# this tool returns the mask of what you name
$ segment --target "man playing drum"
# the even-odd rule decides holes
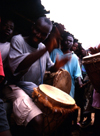
[[[13,37],[11,41],[11,49],[10,51],[8,61],[9,59],[10,73],[11,71],[10,76],[12,75],[13,76],[9,78],[9,86],[5,87],[4,91],[7,98],[13,102],[13,111],[15,120],[18,125],[23,125],[31,127],[34,133],[35,133],[36,130],[36,133],[41,135],[43,123],[43,116],[42,112],[34,103],[31,98],[32,96],[33,88],[36,87],[42,83],[45,70],[49,70],[53,72],[57,71],[57,70],[70,60],[70,58],[64,58],[60,60],[57,59],[55,64],[52,62],[49,56],[49,52],[50,52],[57,46],[55,36],[54,38],[56,32],[57,36],[58,36],[57,30],[52,36],[50,33],[52,29],[52,24],[50,20],[48,18],[44,17],[39,17],[36,22],[32,24],[31,31],[30,35],[28,37],[24,37],[20,34]],[[45,42],[45,46],[42,42],[46,39],[47,39]]]

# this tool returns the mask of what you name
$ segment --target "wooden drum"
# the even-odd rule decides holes
[[[96,91],[100,92],[100,53],[96,53],[96,54],[84,57],[82,61],[82,62],[85,67],[87,73],[91,82],[93,85],[93,86],[96,90]]]
[[[71,77],[68,71],[67,71],[63,69],[60,69],[56,72],[52,73],[47,71],[44,76],[44,82],[42,83],[46,84],[51,85],[60,89],[65,92],[69,94],[71,89]]]
[[[68,94],[57,88],[50,85],[44,84],[40,85],[40,86],[36,88],[35,87],[33,92],[32,95],[33,100],[38,107],[42,110],[44,119],[43,128],[43,134],[45,135],[50,134],[66,119],[69,114],[69,113],[73,112],[77,109],[80,108],[75,104],[75,100]]]

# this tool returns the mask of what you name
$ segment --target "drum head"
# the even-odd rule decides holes
[[[58,74],[57,73],[53,81],[53,86],[56,87],[69,94],[71,89],[71,77],[68,71],[64,70],[60,70],[59,69]]]
[[[57,88],[50,85],[43,84],[39,86],[39,89],[41,92],[45,97],[47,99],[52,103],[54,103],[52,104],[57,106],[59,105],[60,106],[66,106],[70,105],[68,106],[75,105],[75,100],[68,94]]]
[[[85,64],[89,64],[93,63],[91,64],[95,63],[100,62],[100,53],[97,53],[95,54],[83,57],[82,63],[85,65]]]

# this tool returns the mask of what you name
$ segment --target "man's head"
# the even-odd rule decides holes
[[[13,34],[14,30],[14,22],[10,19],[6,19],[2,20],[1,18],[1,34],[2,40],[4,40],[6,41],[4,42],[9,41]]]
[[[52,29],[52,23],[48,18],[44,17],[41,17],[38,19],[37,20],[32,26],[32,27],[31,31],[32,29],[30,37],[31,38],[31,42],[34,44],[39,44],[39,43],[44,41],[48,36],[50,33]]]
[[[71,50],[75,52],[77,50],[78,46],[78,39],[75,39],[74,37],[73,47],[72,45]]]
[[[73,35],[68,32],[65,31],[62,38],[64,39],[61,41],[62,50],[63,49],[65,51],[70,50],[73,44],[74,40],[74,39]]]

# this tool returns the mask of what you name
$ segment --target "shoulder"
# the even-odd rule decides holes
[[[56,54],[61,52],[62,51],[58,48],[54,49],[51,53],[52,54]]]
[[[77,55],[74,53],[72,53],[72,58],[71,59],[73,63],[74,64],[78,64],[79,63],[79,59]]]
[[[20,34],[13,36],[11,40],[11,43],[15,41],[16,41],[20,42],[24,40],[23,36]]]
[[[46,47],[45,46],[41,41],[38,46],[40,48],[38,49],[42,49]]]
[[[73,52],[72,53],[72,57],[78,59],[79,59],[77,55]]]

